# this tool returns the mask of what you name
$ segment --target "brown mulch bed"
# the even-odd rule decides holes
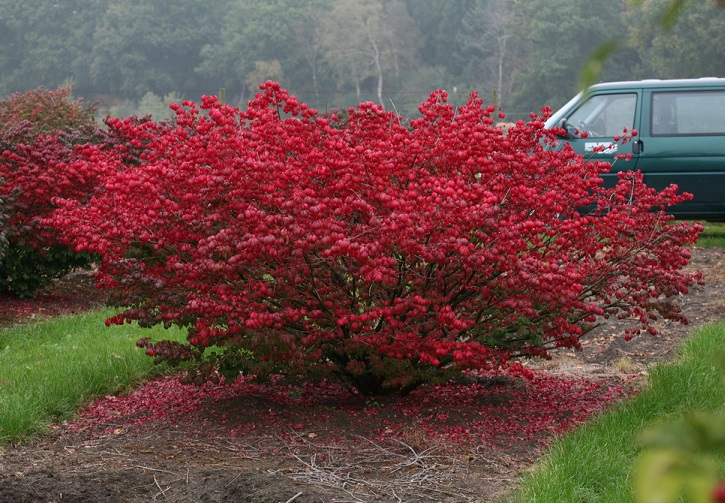
[[[512,418],[501,416],[472,421],[474,409],[510,410],[515,400],[534,399],[525,382],[507,378],[477,383],[477,395],[462,390],[460,401],[452,404],[432,393],[416,395],[418,402],[404,406],[346,398],[324,385],[310,389],[289,388],[289,396],[247,392],[217,396],[183,392],[175,403],[165,402],[165,414],[152,415],[153,403],[145,410],[143,399],[175,385],[168,377],[132,395],[105,398],[85,412],[79,421],[57,425],[48,436],[27,444],[5,447],[0,454],[0,502],[248,502],[252,503],[443,502],[490,501],[515,486],[518,476],[536,460],[553,436],[551,430],[531,428],[539,418],[519,418],[522,435],[481,435],[472,430],[470,442],[454,442],[452,436],[431,435],[431,424],[449,432],[467,424],[468,429],[501,427]],[[598,383],[594,388],[577,388],[584,399],[615,399],[622,395],[607,390],[628,389],[634,376],[646,372],[647,365],[671,359],[676,349],[696,327],[722,319],[725,308],[725,250],[695,248],[691,268],[704,272],[707,283],[679,299],[691,324],[660,323],[660,336],[639,336],[628,342],[621,336],[626,327],[613,321],[590,335],[582,352],[563,351],[547,362],[532,362],[530,366],[574,387],[583,382]],[[101,305],[103,300],[93,288],[91,273],[77,272],[57,282],[54,289],[22,305],[0,298],[0,326]],[[556,420],[566,422],[566,410]],[[281,423],[285,431],[274,430]]]

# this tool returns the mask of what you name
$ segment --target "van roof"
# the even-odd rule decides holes
[[[680,79],[670,80],[650,79],[635,81],[625,81],[601,83],[590,86],[586,91],[581,91],[568,102],[560,108],[547,119],[545,128],[551,128],[558,123],[562,116],[566,114],[569,109],[586,94],[599,91],[616,91],[639,89],[691,89],[695,88],[712,89],[725,89],[725,78],[709,77],[692,79]]]
[[[659,89],[664,88],[700,87],[725,86],[725,78],[709,77],[702,77],[704,78],[688,79],[662,80],[658,79],[650,79],[634,81],[609,82],[592,85],[588,90],[630,89],[641,88],[655,88]]]

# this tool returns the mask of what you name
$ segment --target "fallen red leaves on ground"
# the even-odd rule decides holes
[[[102,436],[124,432],[131,428],[179,428],[204,437],[270,437],[285,441],[301,438],[333,443],[343,441],[351,433],[375,442],[400,438],[409,443],[412,423],[420,440],[450,446],[478,444],[492,447],[500,443],[532,442],[542,447],[553,438],[568,431],[626,395],[626,380],[616,383],[556,376],[537,371],[527,378],[493,372],[471,376],[470,382],[422,387],[404,398],[366,398],[351,392],[336,383],[322,381],[287,384],[279,377],[266,384],[244,377],[229,386],[208,383],[200,387],[180,384],[178,376],[165,376],[145,383],[128,394],[103,397],[90,404],[78,419],[69,425],[73,429],[89,429]]]
[[[105,295],[94,288],[93,271],[82,270],[73,272],[63,278],[54,281],[50,288],[40,291],[32,298],[20,298],[10,293],[0,293],[0,326],[7,326],[37,318],[80,313],[96,307],[104,306]]]

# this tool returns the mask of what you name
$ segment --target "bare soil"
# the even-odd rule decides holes
[[[422,391],[406,406],[336,395],[323,385],[299,391],[317,399],[300,402],[262,394],[231,394],[171,413],[171,409],[195,400],[194,395],[179,395],[180,405],[165,401],[168,414],[162,419],[145,412],[112,409],[113,403],[138,404],[144,397],[173,384],[170,377],[160,381],[157,388],[146,388],[146,395],[106,397],[104,402],[117,416],[100,421],[92,404],[77,421],[56,425],[47,436],[25,444],[5,446],[0,453],[0,502],[109,502],[245,502],[254,503],[455,502],[492,501],[513,488],[521,474],[533,464],[558,431],[535,427],[539,418],[519,416],[520,435],[504,433],[476,436],[481,423],[494,426],[511,420],[506,411],[517,410],[513,401],[535,400],[538,389],[526,391],[526,384],[509,377],[477,383],[480,394],[464,395],[459,405]],[[696,327],[725,318],[725,250],[695,248],[690,268],[703,271],[707,283],[679,299],[691,324],[660,323],[660,336],[643,335],[625,342],[623,323],[611,322],[589,335],[582,352],[562,351],[549,361],[532,362],[529,366],[570,384],[581,380],[599,385],[579,390],[583,399],[618,400],[637,383],[632,377],[644,373],[650,364],[671,359],[676,349]],[[103,304],[88,273],[76,273],[58,282],[54,289],[23,305],[0,298],[0,324],[14,323]],[[548,420],[563,424],[574,419],[571,405],[563,404]],[[486,409],[489,422],[472,421],[473,412]],[[450,431],[467,431],[468,441],[454,441]],[[431,425],[437,425],[444,434],[431,434]],[[305,403],[304,411],[294,403]]]

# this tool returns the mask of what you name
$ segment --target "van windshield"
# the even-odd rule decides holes
[[[545,123],[545,128],[550,129],[557,127],[560,121],[570,110],[576,102],[580,100],[584,93],[580,92],[552,115]]]
[[[589,137],[613,137],[622,134],[625,130],[629,131],[633,128],[634,124],[637,96],[634,92],[624,94],[605,94],[593,96],[579,107],[574,113],[569,116],[567,121],[570,127],[575,127],[581,132],[586,132]]]

